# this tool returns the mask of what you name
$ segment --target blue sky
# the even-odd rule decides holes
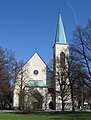
[[[47,64],[49,62],[52,57],[52,48],[55,38],[56,29],[58,18],[59,8],[62,15],[62,18],[64,25],[67,41],[69,43],[72,38],[72,33],[74,30],[77,24],[84,26],[85,26],[88,20],[91,16],[91,0],[0,0],[0,46],[4,48],[7,48],[13,51],[15,54],[17,60],[22,59],[25,61],[27,61],[32,55],[35,51],[35,48],[37,48],[37,50],[40,55],[44,60]]]

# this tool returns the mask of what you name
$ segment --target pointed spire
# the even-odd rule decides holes
[[[66,44],[67,42],[66,43],[66,38],[63,25],[62,19],[60,14],[59,12],[59,17],[57,27],[55,39],[55,43],[57,43]]]

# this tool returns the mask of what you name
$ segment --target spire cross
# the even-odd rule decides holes
[[[38,47],[35,47],[35,51],[36,53],[38,49],[36,48]]]
[[[59,15],[61,13],[59,8]]]

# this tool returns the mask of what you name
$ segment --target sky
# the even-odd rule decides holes
[[[89,19],[91,18],[91,0],[0,0],[0,46],[3,48],[7,48],[14,52],[17,60],[23,59],[25,62],[29,60],[36,50],[46,63],[49,63],[50,59],[52,59],[52,56],[53,52],[52,47],[54,43],[56,31],[57,23],[58,20],[59,8],[61,13],[65,31],[67,42],[70,43],[70,41],[72,38],[73,31],[75,30],[76,26],[76,25],[80,25],[84,27]]]

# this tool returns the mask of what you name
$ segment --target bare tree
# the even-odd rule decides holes
[[[25,74],[25,70],[23,69],[24,63],[24,61],[22,60],[18,61],[20,62],[16,62],[16,63],[15,67],[16,65],[15,70],[15,88],[18,88],[17,92],[19,93],[17,93],[19,97],[19,107],[22,111],[24,108],[24,94],[25,80],[25,76],[24,78]],[[18,92],[18,90],[19,90],[19,91]]]
[[[60,93],[62,104],[62,111],[64,111],[65,107],[65,102],[69,100],[70,92],[70,87],[68,78],[67,73],[68,72],[66,66],[64,67],[59,67],[59,70],[57,74],[58,74],[58,80],[60,87]]]
[[[56,58],[55,62],[56,60],[57,69],[55,74],[55,71],[53,71],[53,75],[54,85],[55,86],[57,87],[53,89],[56,89],[54,91],[54,95],[55,97],[60,96],[60,98],[59,98],[61,102],[60,105],[61,107],[62,105],[62,111],[64,111],[66,106],[67,101],[71,100],[70,99],[70,94],[71,96],[70,91],[70,84],[68,76],[68,60],[67,56],[63,55],[65,54],[63,52],[60,59],[58,58]],[[49,67],[52,69],[50,70],[53,70],[53,66],[54,68],[53,63],[51,59]]]
[[[91,20],[89,20],[87,26],[84,28],[83,28],[80,26],[77,27],[73,35],[74,42],[75,40],[76,42],[72,45],[74,46],[73,49],[77,55],[76,57],[81,58],[78,60],[76,60],[83,64],[87,71],[87,75],[85,76],[86,78],[84,82],[84,84],[85,84],[89,87],[91,88],[91,84],[87,84],[90,83],[91,83],[91,53],[90,55],[91,51]]]
[[[68,75],[70,83],[71,93],[72,107],[72,109],[73,111],[81,106],[82,110],[83,109],[84,97],[83,99],[84,89],[84,85],[86,89],[86,87],[84,83],[84,81],[86,82],[87,80],[86,79],[88,75],[87,70],[84,64],[82,63],[84,62],[81,62],[82,57],[75,51],[73,50],[75,49],[73,45],[71,46],[70,44],[70,53],[68,63]]]
[[[15,59],[14,53],[7,49],[4,49],[0,48],[0,108],[2,109],[7,108],[11,108],[12,104],[11,106],[12,102],[12,91],[11,84],[14,77],[14,71],[13,73],[14,69]]]
[[[15,72],[15,82],[14,91],[17,91],[17,93],[14,93],[18,95],[19,99],[19,109],[22,110],[26,110],[27,112],[32,110],[33,109],[32,106],[34,105],[32,105],[34,101],[35,100],[33,96],[34,96],[35,90],[35,88],[27,86],[28,79],[30,78],[28,69],[26,68],[23,60],[20,60],[20,61],[16,63]]]

